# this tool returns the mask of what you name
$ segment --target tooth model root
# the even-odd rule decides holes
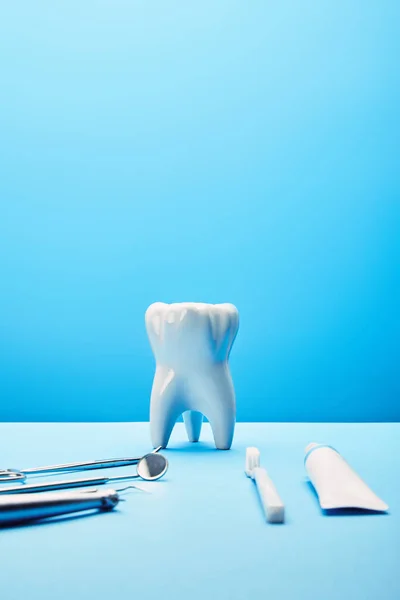
[[[186,431],[190,442],[198,442],[200,437],[201,429],[203,420],[203,416],[200,412],[194,411],[185,411],[183,414],[183,418],[185,425]]]
[[[156,370],[153,383],[150,406],[150,424],[153,447],[166,447],[176,421],[182,413],[189,441],[196,442],[200,439],[203,416],[207,418],[212,430],[216,447],[222,450],[230,449],[233,440],[236,412],[235,394],[228,363],[229,355],[238,330],[238,311],[232,304],[215,305],[187,303],[169,305],[161,303],[157,303],[150,306],[146,312],[146,328],[156,361]]]

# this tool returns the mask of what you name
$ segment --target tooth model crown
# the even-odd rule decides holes
[[[229,449],[232,443],[236,414],[236,404],[233,384],[228,363],[229,355],[237,333],[239,324],[239,317],[236,306],[229,304],[180,303],[171,304],[154,303],[146,311],[145,320],[147,332],[156,362],[156,367],[150,403],[150,424],[153,447],[166,447],[176,420],[182,413],[190,442],[199,441],[203,415],[209,420],[213,433],[215,444],[218,449]]]

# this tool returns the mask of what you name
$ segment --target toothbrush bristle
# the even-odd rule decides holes
[[[253,471],[256,467],[260,466],[260,453],[258,449],[254,447],[250,447],[246,449],[246,459],[245,472],[248,477],[252,477]]]

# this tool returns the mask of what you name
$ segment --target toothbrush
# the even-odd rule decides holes
[[[266,519],[268,523],[284,523],[284,505],[272,481],[264,468],[260,467],[260,453],[258,449],[254,447],[250,447],[246,449],[246,458],[245,471],[246,475],[254,480],[256,484],[258,493],[263,507]]]

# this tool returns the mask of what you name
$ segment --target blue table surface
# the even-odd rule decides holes
[[[231,600],[257,599],[400,599],[400,516],[400,424],[237,424],[232,450],[215,451],[208,423],[203,426],[202,441],[197,444],[188,444],[182,424],[177,424],[165,454],[171,463],[166,477],[158,482],[141,482],[140,487],[150,492],[131,490],[125,494],[126,500],[114,512],[64,518],[59,521],[0,530],[1,600],[78,600],[120,598],[202,600],[207,597]],[[95,458],[143,454],[150,450],[148,424],[0,424],[1,462],[4,467],[27,467]],[[305,476],[303,461],[305,445],[313,440],[334,445],[377,494],[390,505],[390,514],[324,516]],[[262,463],[270,473],[286,506],[286,524],[270,526],[265,522],[253,482],[244,476],[245,450],[248,445],[260,448]],[[131,471],[133,467],[103,471],[111,475]]]

